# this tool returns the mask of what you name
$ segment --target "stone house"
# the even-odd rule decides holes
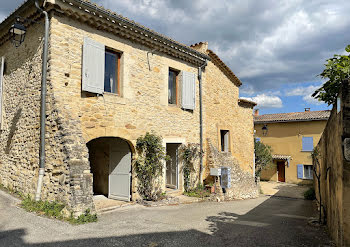
[[[273,165],[268,167],[261,172],[261,180],[275,181],[300,184],[313,184],[312,164],[311,153],[319,140],[325,127],[330,114],[330,110],[318,111],[311,111],[307,107],[304,112],[300,112],[273,114],[269,114],[259,115],[256,109],[254,116],[254,125],[256,133],[256,138],[264,143],[269,145],[272,149]]]
[[[183,187],[181,164],[178,160],[178,149],[181,144],[200,143],[200,92],[202,92],[202,135],[204,151],[202,179],[209,177],[209,168],[219,166],[225,160],[226,166],[232,166],[233,186],[231,197],[251,198],[258,194],[253,175],[253,160],[254,154],[252,109],[255,103],[238,98],[240,81],[215,53],[207,49],[207,43],[200,43],[190,47],[175,41],[117,14],[84,0],[49,0],[38,2],[49,14],[49,46],[46,107],[46,161],[41,198],[47,200],[58,200],[64,202],[77,215],[87,208],[93,208],[93,194],[103,194],[111,198],[128,201],[137,199],[137,185],[131,167],[137,138],[152,130],[163,137],[164,146],[172,161],[165,165],[162,186],[182,191]],[[43,19],[32,0],[28,0],[0,24],[0,55],[3,59],[2,68],[0,155],[0,183],[9,188],[33,195],[36,189],[39,169],[40,87],[44,30]],[[8,31],[18,15],[30,21],[26,22],[26,36],[22,45],[16,48],[10,43]],[[199,88],[198,70],[207,63],[202,78],[203,90]]]

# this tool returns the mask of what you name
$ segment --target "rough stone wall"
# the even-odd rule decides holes
[[[224,195],[220,189],[218,192],[222,199],[228,200],[237,199],[242,199],[255,198],[259,196],[259,189],[252,174],[246,171],[242,170],[239,162],[229,153],[222,153],[208,141],[207,160],[208,168],[231,167],[231,188],[226,189],[226,193]]]
[[[238,103],[239,89],[216,65],[209,61],[205,73],[205,79],[203,85],[204,124],[204,136],[209,139],[213,146],[220,150],[220,129],[225,130],[229,130],[230,134],[230,144],[229,151],[239,162],[242,169],[248,172],[253,176],[254,143],[253,134],[253,123],[252,108],[240,106]]]
[[[326,208],[327,216],[327,224],[332,237],[336,242],[338,246],[350,246],[350,160],[346,160],[344,156],[343,149],[350,149],[347,145],[343,146],[343,143],[346,138],[350,138],[350,89],[349,82],[344,82],[341,91],[341,110],[338,114],[337,111],[336,104],[333,108],[332,112],[322,136],[317,146],[320,153],[319,158],[321,169],[321,190],[322,202]],[[318,200],[318,181],[314,178],[314,183]]]
[[[8,41],[0,47],[0,56],[5,56],[5,64],[6,70],[4,75],[3,94],[4,99],[3,106],[4,113],[2,131],[0,131],[0,183],[10,189],[34,196],[36,190],[39,164],[40,106],[41,70],[42,59],[41,59],[43,40],[43,32],[44,23],[41,21],[36,24],[28,28],[25,41],[20,47],[16,48]],[[67,203],[70,191],[69,174],[67,165],[64,161],[64,155],[63,151],[64,141],[62,129],[60,126],[61,119],[55,107],[55,100],[52,93],[52,85],[48,82],[47,110],[46,157],[45,177],[43,181],[42,200],[57,200]]]
[[[198,143],[199,139],[198,80],[196,89],[197,95],[196,109],[192,112],[183,110],[179,106],[169,106],[167,101],[168,89],[168,73],[169,67],[176,69],[197,73],[197,68],[192,65],[156,52],[147,56],[150,49],[133,42],[94,28],[63,16],[55,15],[52,20],[51,47],[51,69],[50,74],[58,107],[64,116],[65,122],[73,134],[69,139],[79,147],[83,156],[80,160],[83,164],[77,174],[91,174],[87,158],[88,153],[86,145],[89,141],[101,137],[119,137],[129,141],[131,145],[135,146],[138,137],[152,131],[162,136],[164,140],[180,138],[183,143],[191,142]],[[105,92],[103,97],[81,91],[81,79],[82,53],[83,39],[87,36],[103,44],[107,47],[121,52],[121,96]],[[136,192],[135,179],[133,179],[133,199],[137,197]]]

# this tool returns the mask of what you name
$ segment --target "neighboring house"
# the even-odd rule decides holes
[[[50,24],[48,75],[46,137],[46,162],[42,193],[42,199],[63,201],[76,215],[88,208],[93,208],[93,194],[102,194],[111,198],[128,201],[137,199],[137,183],[131,168],[137,138],[152,131],[162,136],[164,146],[172,161],[165,164],[162,187],[183,191],[181,163],[178,158],[178,149],[181,144],[200,143],[200,106],[198,70],[208,62],[202,78],[204,166],[203,180],[208,178],[209,168],[224,165],[233,167],[231,174],[234,178],[238,174],[243,177],[232,181],[233,186],[227,190],[230,197],[246,198],[257,196],[257,190],[253,176],[253,160],[254,154],[252,109],[255,103],[237,98],[241,82],[219,58],[202,43],[190,47],[179,43],[99,6],[83,0],[50,0],[38,2],[49,12]],[[19,8],[0,24],[0,57],[4,58],[4,72],[2,81],[2,108],[0,140],[0,183],[11,189],[33,195],[37,187],[39,158],[40,88],[44,26],[42,17],[34,5],[34,1],[29,0],[22,4]],[[36,21],[26,23],[27,31],[24,43],[16,49],[10,42],[8,31],[18,16]],[[228,158],[232,159],[232,163],[223,161]],[[209,146],[216,158],[209,152]],[[229,192],[236,188],[236,192]]]
[[[304,112],[300,112],[273,114],[269,114],[259,115],[256,109],[254,116],[254,126],[257,140],[272,147],[273,164],[261,172],[261,180],[266,180],[302,184],[311,184],[313,179],[312,164],[311,153],[318,142],[327,122],[330,114],[330,110],[318,111],[311,111],[307,107]]]
[[[322,214],[322,218],[326,217],[326,221],[330,234],[338,246],[350,246],[350,120],[350,83],[348,80],[343,82],[338,97],[337,102],[333,107],[331,114],[324,131],[316,147],[318,151],[317,159],[319,163],[320,167],[314,162],[317,167],[317,173],[321,174],[320,180],[321,198],[323,207]],[[317,179],[314,184],[318,201],[320,200],[319,195],[319,185]]]

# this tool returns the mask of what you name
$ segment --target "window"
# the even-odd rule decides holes
[[[312,165],[308,165],[298,164],[297,167],[297,177],[300,179],[313,179],[313,170]]]
[[[302,137],[302,151],[312,151],[313,149],[313,137]]]
[[[224,152],[229,152],[229,131],[227,130],[220,130],[220,134],[221,146],[221,151]]]
[[[168,103],[170,104],[177,105],[177,96],[178,78],[178,72],[174,70],[170,69],[169,70],[168,87]]]
[[[112,51],[106,50],[105,55],[105,63],[104,84],[104,92],[108,92],[118,94],[119,96],[120,92],[120,81],[119,77],[120,63],[120,54],[117,53]]]

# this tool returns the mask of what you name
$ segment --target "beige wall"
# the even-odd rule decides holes
[[[308,121],[306,122],[296,122],[274,123],[267,123],[268,132],[267,136],[263,136],[262,131],[263,124],[255,124],[256,137],[259,137],[264,144],[269,144],[272,148],[272,154],[286,155],[291,156],[290,165],[285,167],[285,178],[287,183],[311,184],[312,180],[297,179],[297,164],[312,165],[311,152],[302,151],[302,137],[313,137],[313,143],[315,147],[317,144],[326,124],[326,121]],[[278,181],[276,160],[273,166],[270,166],[268,170],[263,170],[261,176],[261,180],[267,180]]]
[[[204,129],[205,137],[207,140],[206,145],[208,145],[208,141],[221,152],[220,130],[229,130],[230,136],[230,141],[229,150],[233,156],[237,159],[242,169],[253,174],[254,145],[253,136],[253,123],[252,108],[240,106],[238,103],[239,87],[232,82],[213,62],[209,62],[205,72],[205,81],[203,89],[204,119]]]

